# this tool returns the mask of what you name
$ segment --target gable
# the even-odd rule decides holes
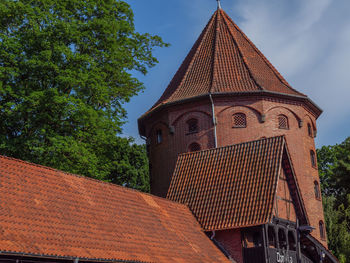
[[[180,155],[177,162],[168,193],[167,198],[187,205],[195,216],[205,231],[244,227],[263,224],[269,222],[272,216],[278,176],[281,164],[281,160],[285,142],[283,136],[279,136],[230,146]]]
[[[284,219],[289,221],[296,222],[297,220],[295,205],[293,201],[288,183],[286,174],[285,169],[282,168],[278,177],[277,188],[275,199],[274,212],[274,216],[278,218]]]
[[[309,224],[304,205],[301,196],[298,184],[290,157],[287,149],[287,145],[286,143],[283,152],[281,169],[279,173],[274,204],[274,216],[280,218],[288,220],[294,222],[298,219],[302,225],[307,225]]]

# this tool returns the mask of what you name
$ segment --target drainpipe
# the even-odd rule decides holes
[[[215,111],[213,99],[211,93],[209,93],[210,103],[211,101],[212,113],[212,119],[214,127],[214,147],[217,148],[217,132],[216,127],[217,125],[215,115]]]
[[[79,263],[79,258],[75,258],[77,259],[74,259],[74,263]]]

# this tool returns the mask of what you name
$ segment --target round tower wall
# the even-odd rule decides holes
[[[319,179],[317,166],[312,166],[310,151],[316,152],[313,136],[309,135],[308,123],[312,128],[312,135],[316,133],[316,118],[300,103],[281,99],[242,98],[223,97],[214,99],[216,121],[217,147],[225,146],[274,136],[285,135],[288,149],[295,172],[310,223],[315,229],[311,234],[326,246],[326,239],[320,237],[319,222],[324,220],[321,198],[315,198],[315,181],[319,186]],[[211,104],[209,98],[201,101],[175,105],[159,112],[146,121],[146,132],[148,143],[151,177],[151,193],[165,198],[175,166],[178,154],[190,151],[190,144],[195,143],[200,144],[200,149],[203,150],[215,147],[214,130]],[[241,118],[238,127],[234,122],[235,113],[240,117],[244,114],[246,118],[246,126],[242,125]],[[198,121],[198,130],[194,132],[189,130],[189,121],[194,119]],[[279,117],[284,116],[287,121],[287,127],[280,128]],[[160,129],[162,133],[162,141],[157,143],[157,133]]]

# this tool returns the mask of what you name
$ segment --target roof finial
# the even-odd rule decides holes
[[[217,0],[217,8],[220,9],[221,9],[221,4],[220,0]]]

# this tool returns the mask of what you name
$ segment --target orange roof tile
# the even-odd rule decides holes
[[[198,39],[187,56],[163,94],[153,107],[168,103],[211,93],[211,94],[233,92],[233,93],[242,92],[265,91],[305,97],[307,96],[293,89],[281,75],[231,19],[223,10],[218,9],[213,15]]]
[[[186,206],[147,194],[106,183],[9,158],[0,156],[0,251],[10,253],[21,253],[28,254],[93,259],[108,259],[138,262],[229,262],[202,231],[192,214]]]
[[[270,221],[273,215],[273,208],[279,171],[282,164],[282,156],[285,145],[284,137],[281,136],[219,148],[197,152],[183,154],[179,156],[167,196],[167,198],[187,205],[205,230],[218,230],[264,224]]]

